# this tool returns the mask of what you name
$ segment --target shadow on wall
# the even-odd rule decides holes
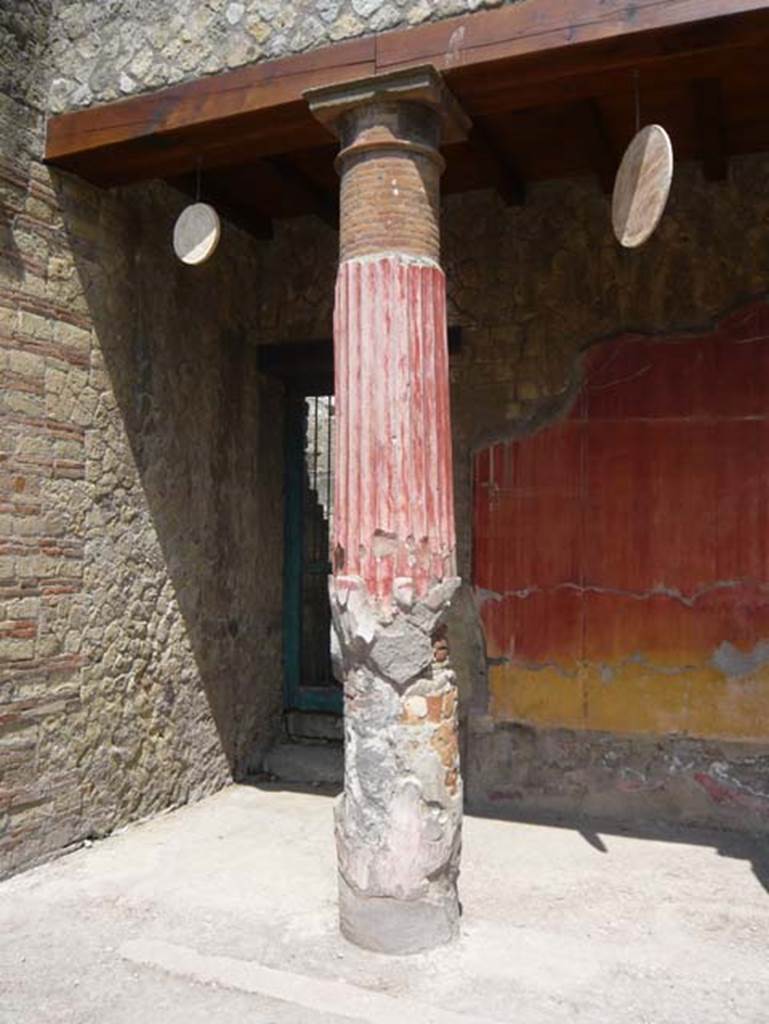
[[[94,331],[90,375],[62,386],[83,389],[70,397],[75,418],[86,427],[85,643],[83,699],[92,728],[81,762],[83,777],[104,781],[106,813],[116,820],[200,795],[249,770],[275,736],[282,704],[281,633],[282,529],[282,388],[258,375],[254,344],[259,306],[260,252],[258,244],[225,225],[221,247],[212,262],[197,268],[182,267],[171,250],[171,230],[183,200],[161,185],[102,193],[66,175],[54,176],[75,267],[64,304],[92,322]]]
[[[22,257],[15,242],[14,233],[10,224],[0,220],[0,280],[19,282],[23,276],[23,266]]]

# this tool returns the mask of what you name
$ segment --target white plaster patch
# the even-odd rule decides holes
[[[416,718],[424,718],[427,714],[427,700],[422,696],[417,695],[408,698],[405,703],[407,712],[412,716]]]
[[[460,63],[461,59],[461,52],[464,42],[465,33],[466,31],[464,26],[459,26],[451,35],[446,52],[445,59],[447,65],[454,65]]]
[[[188,947],[155,940],[138,940],[124,944],[120,956],[129,961],[208,985],[216,985],[284,1001],[290,1005],[301,1006],[317,1013],[327,1013],[336,1017],[340,1014],[371,1024],[402,1024],[407,1021],[423,1021],[432,1024],[494,1024],[488,1018],[463,1014],[408,1000],[403,1000],[341,981],[309,976],[263,966],[257,962],[222,956],[203,955]]]

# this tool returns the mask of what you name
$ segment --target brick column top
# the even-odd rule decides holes
[[[341,176],[340,260],[385,253],[399,253],[439,263],[439,179],[445,164],[438,150],[441,143],[465,139],[470,123],[434,67],[428,65],[403,71],[309,91],[306,95],[312,113],[338,137],[342,147],[335,163]]]

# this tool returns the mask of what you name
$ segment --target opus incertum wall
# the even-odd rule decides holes
[[[357,0],[295,4],[257,0],[210,5],[152,0],[123,4],[37,2],[0,6],[0,371],[3,377],[0,484],[0,872],[15,870],[137,818],[211,791],[250,766],[273,737],[280,715],[281,464],[275,438],[282,407],[279,389],[259,375],[251,342],[330,337],[337,237],[311,217],[281,224],[271,242],[258,243],[228,226],[214,261],[192,272],[176,264],[170,247],[171,227],[183,200],[160,185],[104,193],[42,165],[45,119],[52,111],[98,102],[333,40],[475,8],[474,0],[399,4]],[[449,197],[441,218],[449,322],[462,327],[462,346],[451,365],[458,566],[469,580],[472,518],[470,454],[494,438],[526,437],[568,413],[580,381],[580,351],[601,338],[641,331],[668,335],[694,324],[713,325],[738,303],[768,291],[769,160],[749,156],[731,161],[728,181],[708,185],[695,165],[679,167],[664,222],[646,248],[623,254],[612,239],[607,200],[590,180],[534,184],[523,207],[505,207],[489,191]],[[700,675],[710,697],[709,732],[682,734],[679,723],[695,706],[659,704],[670,692],[660,685],[621,714],[608,695],[600,720],[534,721],[499,664],[486,669],[471,602],[465,597],[453,614],[452,660],[461,681],[460,713],[468,724],[464,766],[471,803],[535,810],[579,810],[747,826],[760,821],[768,751],[737,729],[747,720]],[[712,643],[755,654],[759,637],[696,633],[699,672],[711,672]],[[632,660],[605,685],[637,691]],[[759,539],[763,525],[744,521],[745,538]],[[488,633],[506,655],[505,630]],[[617,662],[636,641],[628,631]],[[657,731],[672,713],[675,732]]]
[[[52,113],[123,97],[162,86],[267,59],[272,59],[357,37],[503,5],[520,0],[290,0],[223,0],[219,3],[203,3],[198,0],[138,0],[118,6],[98,0],[62,0],[51,28],[49,64],[52,73],[49,102]]]

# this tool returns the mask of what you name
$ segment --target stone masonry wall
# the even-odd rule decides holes
[[[113,99],[265,59],[273,59],[355,37],[499,6],[516,0],[57,0],[49,58],[52,74],[50,105],[54,112]]]
[[[453,362],[453,413],[460,566],[465,578],[470,578],[471,470],[473,453],[493,439],[522,438],[569,414],[583,375],[585,356],[599,340],[634,332],[652,335],[713,328],[725,314],[766,296],[769,286],[769,159],[759,155],[732,161],[728,182],[706,184],[697,165],[678,166],[668,209],[655,236],[638,252],[622,251],[612,237],[607,200],[590,180],[536,185],[525,207],[506,210],[489,194],[476,193],[446,201],[443,228],[451,316],[465,326],[462,349]],[[463,713],[468,723],[464,761],[469,803],[496,814],[586,814],[626,822],[679,821],[765,830],[769,825],[769,735],[763,743],[690,738],[681,734],[638,735],[530,725],[492,713],[484,661],[484,642],[475,625],[471,596],[467,596],[453,624],[463,641],[453,640],[452,651],[462,651]],[[697,778],[721,780],[704,788]]]
[[[108,194],[42,167],[45,79],[40,58],[50,11],[40,2],[0,10],[0,614],[0,874],[30,865],[90,836],[214,790],[256,762],[278,728],[282,699],[281,657],[282,469],[280,445],[282,390],[259,375],[252,341],[260,332],[266,247],[225,226],[221,252],[206,268],[184,269],[170,252],[171,225],[184,200],[161,186]]]
[[[623,251],[612,237],[608,199],[590,179],[533,184],[524,207],[506,208],[493,192],[478,192],[444,198],[442,216],[443,263],[446,269],[450,323],[462,326],[462,347],[452,358],[452,400],[458,565],[464,580],[472,580],[472,466],[474,453],[495,439],[522,438],[568,415],[580,388],[586,354],[606,339],[634,332],[653,335],[714,328],[725,315],[769,294],[769,157],[758,155],[731,160],[728,182],[706,183],[697,164],[678,165],[667,211],[654,237],[640,251]],[[623,735],[574,729],[536,728],[490,714],[485,645],[469,585],[456,597],[450,619],[452,661],[460,682],[460,711],[465,724],[463,758],[469,805],[498,814],[587,814],[628,821],[672,820],[739,827],[766,828],[769,744],[676,736]],[[294,223],[275,240],[275,256],[282,266],[297,264],[298,277],[274,278],[264,314],[263,337],[329,337],[330,299],[334,269],[334,240],[308,220]],[[728,780],[708,795],[693,779],[696,773]],[[316,305],[291,301],[309,288]]]
[[[339,38],[484,6],[473,2],[358,2],[292,4],[260,0],[216,4],[29,1],[0,8],[0,372],[3,377],[0,480],[0,872],[35,862],[80,839],[212,790],[256,761],[273,734],[281,706],[280,653],[281,543],[280,389],[257,374],[251,342],[330,337],[337,236],[310,217],[280,226],[272,243],[257,243],[226,226],[221,248],[212,263],[193,272],[177,265],[169,250],[170,225],[183,200],[159,185],[103,194],[41,165],[45,111],[86,104]],[[442,223],[450,321],[464,327],[462,350],[453,359],[453,404],[459,568],[471,579],[471,452],[491,439],[521,436],[567,412],[580,380],[582,351],[599,339],[629,331],[667,332],[712,323],[731,308],[769,291],[769,158],[733,159],[728,183],[705,184],[697,165],[678,167],[667,215],[652,241],[637,253],[622,252],[611,237],[607,200],[591,180],[534,184],[524,207],[508,209],[490,192],[446,198]],[[639,765],[653,784],[639,815],[676,817],[686,797],[653,772],[680,757],[765,767],[764,753],[748,744],[691,746],[682,741],[529,729],[489,718],[483,644],[469,588],[463,588],[451,621],[453,661],[462,685],[461,714],[469,723],[464,754],[471,802],[483,806],[501,778],[526,797],[515,808],[564,812],[585,806],[585,793],[598,792],[590,811],[623,816],[628,804],[616,788],[613,764]],[[726,821],[715,802],[701,820]]]
[[[473,453],[494,439],[522,438],[568,414],[582,381],[584,354],[604,339],[636,331],[654,335],[714,327],[725,314],[769,293],[769,158],[760,155],[732,160],[728,182],[708,184],[696,164],[678,166],[667,212],[655,236],[638,252],[622,251],[611,235],[608,199],[590,179],[534,184],[524,207],[507,208],[489,191],[444,198],[442,231],[451,323],[462,325],[462,346],[452,358],[452,405],[459,571],[471,580],[471,474]],[[533,727],[491,716],[484,646],[470,587],[459,594],[450,619],[452,660],[461,683],[461,715],[466,723],[463,756],[471,805],[498,813],[573,813],[579,810],[615,818],[683,820],[740,827],[764,827],[767,814],[716,792],[707,800],[690,775],[722,765],[747,789],[768,776],[767,751],[762,745],[670,736],[615,736],[610,733]],[[301,337],[327,337],[330,333],[329,293],[333,263],[332,244],[306,221],[276,241],[283,253],[303,254],[302,232],[314,246],[315,294],[323,297],[314,317],[310,305],[301,306]],[[291,333],[291,305],[285,299],[295,288],[284,277],[280,293],[269,304],[271,325],[280,322],[283,335]],[[633,794],[619,784],[631,776],[639,782]],[[313,273],[310,261],[301,270],[305,287]],[[683,763],[692,769],[685,780],[677,768]]]

